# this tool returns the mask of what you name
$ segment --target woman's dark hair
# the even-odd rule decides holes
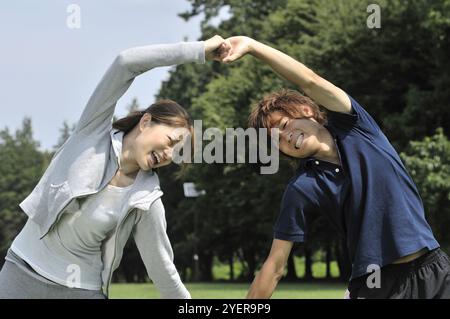
[[[123,131],[125,135],[133,129],[139,122],[144,114],[147,113],[151,115],[151,121],[156,124],[162,124],[173,127],[185,127],[192,131],[192,121],[189,115],[184,108],[174,101],[168,99],[164,99],[156,102],[143,111],[136,111],[130,112],[127,116],[116,121],[112,124],[113,128]]]

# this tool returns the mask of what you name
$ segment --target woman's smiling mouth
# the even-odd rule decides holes
[[[161,157],[154,151],[152,151],[148,156],[149,161],[152,167],[161,163]]]

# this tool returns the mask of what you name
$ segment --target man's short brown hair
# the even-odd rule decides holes
[[[300,106],[305,105],[311,108],[313,112],[313,117],[319,124],[326,124],[326,112],[322,111],[318,105],[313,100],[308,97],[303,95],[299,92],[294,90],[282,89],[266,96],[253,107],[248,122],[250,127],[259,128],[271,128],[271,124],[269,119],[271,114],[276,111],[280,112],[291,118],[297,118],[304,117]]]

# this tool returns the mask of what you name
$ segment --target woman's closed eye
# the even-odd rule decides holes
[[[169,146],[174,146],[175,145],[175,141],[169,136],[167,136],[169,141]]]
[[[168,136],[169,144],[170,146],[174,146],[182,140],[182,137],[175,139],[171,138],[173,137]]]

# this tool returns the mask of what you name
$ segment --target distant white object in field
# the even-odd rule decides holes
[[[204,190],[197,190],[197,189],[194,183],[189,182],[187,183],[183,183],[183,188],[185,197],[198,197],[206,194],[206,191]]]

